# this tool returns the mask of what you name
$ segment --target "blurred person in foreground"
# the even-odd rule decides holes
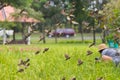
[[[103,44],[98,45],[98,50],[101,55],[101,59],[104,61],[113,61],[114,62],[117,67],[120,62],[120,49],[118,48],[119,49],[113,48],[108,48],[106,44],[102,43]]]

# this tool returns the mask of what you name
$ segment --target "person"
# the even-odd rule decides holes
[[[108,48],[106,44],[103,43],[98,46],[98,50],[101,55],[101,59],[104,61],[113,61],[117,67],[120,62],[120,50],[118,49],[112,48]]]

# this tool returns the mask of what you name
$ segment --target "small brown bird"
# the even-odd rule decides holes
[[[100,58],[96,57],[95,60],[100,60]]]
[[[19,62],[18,66],[24,65],[25,67],[26,63],[27,63],[31,60],[29,59],[29,58],[25,60],[27,61],[20,60],[20,64]]]
[[[35,54],[36,55],[40,53],[40,49],[39,51],[36,51]]]
[[[100,78],[96,79],[97,80],[104,80],[103,77],[98,77]]]
[[[19,72],[23,72],[24,70],[25,69],[20,69],[16,72],[18,73]]]
[[[43,53],[44,53],[50,49],[48,48],[44,48]]]
[[[25,62],[24,60],[24,64],[25,66],[27,62],[28,63],[30,60],[28,57]]]
[[[18,65],[19,66],[23,65],[24,63],[23,59],[22,61],[21,59]]]
[[[26,65],[27,67],[30,66],[30,63],[27,63]]]
[[[70,80],[76,80],[76,78],[74,77]]]
[[[93,43],[89,45],[89,48],[95,45],[94,41]]]
[[[45,39],[45,36],[40,36],[40,38],[39,42]]]
[[[71,21],[72,24],[79,24],[79,23],[75,21]]]
[[[83,60],[82,62],[79,58],[78,61],[78,65],[79,65],[83,64]]]
[[[30,67],[30,63],[27,63],[25,66],[25,68],[26,70],[29,65]]]
[[[60,26],[61,24],[59,21],[56,25],[56,26]]]
[[[91,55],[93,52],[89,50],[87,51],[87,55]]]
[[[96,57],[95,59],[95,63],[99,63],[100,62],[100,58]]]
[[[68,60],[70,59],[70,56],[67,54],[64,55],[67,61]]]

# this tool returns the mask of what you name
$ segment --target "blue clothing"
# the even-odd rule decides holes
[[[114,58],[113,56],[113,61],[116,65],[117,66],[120,62],[120,56],[115,56]]]
[[[107,56],[112,57],[113,62],[117,65],[116,66],[120,63],[120,49],[108,48],[104,49],[101,53],[102,55],[106,55]]]
[[[104,55],[112,57],[112,58],[116,56],[117,50],[116,50],[112,48],[107,48],[103,50],[101,54]]]

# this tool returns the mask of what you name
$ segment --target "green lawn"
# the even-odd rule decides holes
[[[60,43],[77,43],[75,42],[80,43],[82,42],[81,35],[80,33],[77,33],[76,36],[68,38],[62,37],[57,38],[57,42]],[[34,44],[39,44],[44,42],[42,41],[39,42],[40,38],[40,34],[41,35],[43,34],[38,32],[37,33],[33,33],[31,36],[31,43]],[[84,35],[84,41],[85,43],[92,42],[93,42],[93,34],[91,33],[86,33],[82,34]],[[45,40],[46,38],[46,43],[55,43],[55,38],[54,37],[50,38],[46,36]],[[96,42],[99,43],[101,42],[100,36],[101,34],[100,33],[96,33]],[[21,33],[16,33],[16,40],[21,40],[22,38],[22,37]],[[8,37],[8,41],[11,41],[12,40],[12,36],[11,35],[9,39]],[[0,42],[2,45],[2,37],[0,37]],[[90,39],[89,40],[89,38],[90,38]]]
[[[115,66],[112,62],[106,63],[108,62],[103,62],[95,63],[94,57],[99,57],[99,53],[97,51],[97,46],[94,46],[90,48],[88,47],[89,43],[87,44],[74,44],[76,43],[69,44],[71,43],[67,44],[57,43],[59,44],[41,44],[23,45],[1,45],[0,52],[0,80],[62,80],[63,77],[65,77],[65,80],[71,80],[71,78],[76,77],[76,80],[95,80],[100,77],[103,77],[104,79],[105,80],[119,80],[120,68],[118,67],[117,69]],[[22,66],[18,66],[20,59],[26,60],[28,57],[30,60],[30,66],[29,66],[25,69],[24,68],[26,67]],[[86,52],[87,50],[90,50],[94,53],[86,57]],[[68,60],[65,59],[64,54],[68,54],[71,58]],[[83,61],[83,64],[82,64],[78,66],[77,64],[79,59]],[[47,52],[43,53],[44,48],[49,48],[49,50]],[[17,74],[18,69],[20,69],[23,68],[24,70],[23,72],[18,72]],[[40,53],[36,55],[35,56],[35,52],[40,49]]]

